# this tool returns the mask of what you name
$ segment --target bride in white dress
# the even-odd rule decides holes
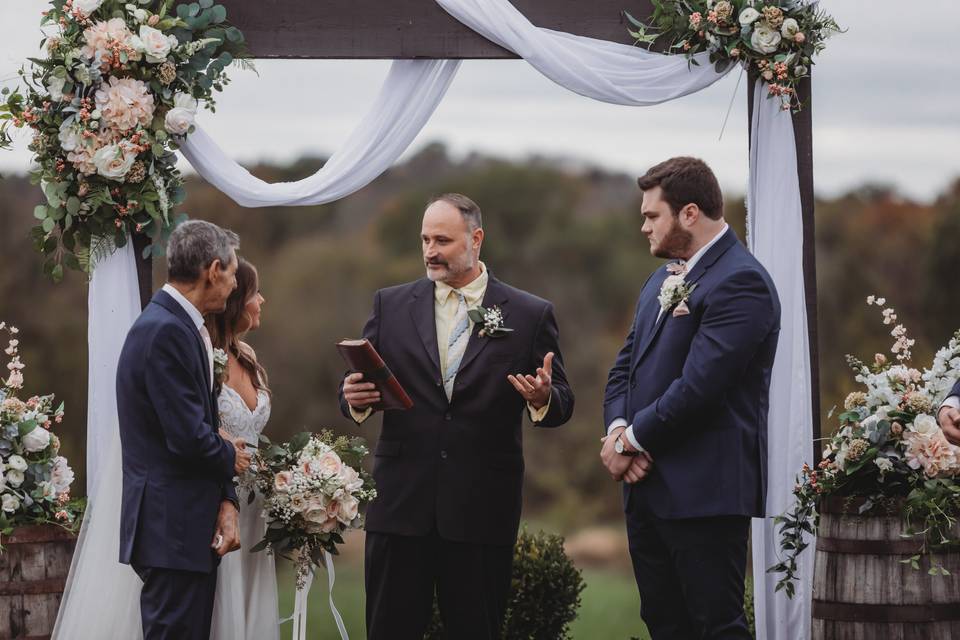
[[[115,425],[111,432],[98,482],[87,508],[52,637],[56,640],[143,640],[139,602],[142,582],[130,567],[119,562],[120,507],[122,479],[119,427]],[[224,556],[220,565],[210,638],[214,640],[275,640],[279,637],[277,590],[274,558],[264,552],[250,554],[249,549],[262,539],[265,528],[260,497],[248,504],[246,491],[238,488],[241,548]],[[258,327],[263,299],[259,291],[257,272],[251,264],[241,258],[237,273],[238,287],[230,297],[226,311],[207,322],[215,344],[229,353],[227,378],[218,395],[222,436],[229,438],[242,437],[254,447],[270,415],[271,399],[266,376],[252,349],[239,340],[245,333]]]
[[[225,311],[207,319],[207,325],[213,344],[227,353],[228,363],[218,398],[222,436],[227,439],[241,438],[255,447],[270,415],[271,398],[266,375],[252,348],[240,339],[248,332],[259,328],[261,308],[264,299],[259,290],[258,274],[252,264],[241,258],[237,269],[237,289],[230,295]],[[279,637],[277,586],[274,557],[264,552],[250,553],[249,549],[263,539],[266,523],[262,516],[263,509],[262,498],[258,495],[248,505],[248,490],[238,487],[240,550],[223,556],[219,569],[211,632],[211,640],[274,640]]]

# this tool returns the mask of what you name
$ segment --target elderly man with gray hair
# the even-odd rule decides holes
[[[144,582],[140,600],[144,640],[167,639],[203,639],[209,636],[220,556],[239,547],[237,499],[232,479],[251,464],[243,439],[227,441],[218,434],[218,414],[213,381],[213,347],[203,322],[204,314],[223,311],[236,283],[238,236],[205,221],[190,221],[177,226],[168,243],[168,280],[133,325],[127,337],[118,363],[117,396],[123,471],[119,561],[131,565]]]

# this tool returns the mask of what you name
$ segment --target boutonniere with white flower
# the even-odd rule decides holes
[[[215,348],[213,352],[214,370],[214,377],[216,381],[222,384],[224,382],[226,375],[228,360],[228,355],[223,349]]]
[[[665,312],[674,306],[673,317],[688,315],[690,312],[687,302],[690,296],[697,286],[697,283],[686,283],[682,274],[674,274],[668,276],[662,284],[658,298],[662,311]]]
[[[478,336],[494,338],[501,337],[514,330],[503,325],[503,314],[500,308],[496,306],[488,309],[481,306],[468,311],[468,316],[475,324],[482,325]]]

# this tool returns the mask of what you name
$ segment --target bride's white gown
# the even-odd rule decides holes
[[[131,567],[118,562],[122,476],[119,428],[116,424],[112,429],[94,497],[88,504],[52,638],[64,640],[142,640],[139,600],[142,583]],[[265,523],[261,515],[261,503],[259,498],[248,506],[246,492],[239,491],[241,549],[226,555],[220,564],[214,614],[210,638],[217,640],[274,640],[279,636],[276,579],[273,557],[263,552],[252,554],[247,550],[262,539]],[[259,392],[257,409],[250,411],[234,390],[224,387],[219,399],[223,428],[255,444],[270,415],[270,400],[266,392]]]
[[[238,489],[241,550],[224,555],[219,568],[216,597],[210,636],[212,640],[275,640],[279,637],[277,586],[274,557],[264,552],[250,553],[249,549],[263,538],[266,525],[262,515],[262,498],[258,495],[249,505],[247,490]],[[264,391],[258,391],[257,406],[251,411],[237,391],[225,385],[218,399],[222,427],[232,435],[255,445],[270,416],[271,407],[269,395]]]

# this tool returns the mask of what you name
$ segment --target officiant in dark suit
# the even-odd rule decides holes
[[[552,303],[498,281],[478,258],[484,237],[480,208],[465,195],[447,194],[434,199],[424,213],[421,236],[426,278],[378,291],[362,336],[370,341],[414,401],[412,410],[384,412],[382,430],[375,449],[374,476],[379,497],[367,508],[366,558],[367,630],[370,640],[421,640],[429,622],[436,592],[446,636],[461,640],[498,638],[509,591],[513,548],[519,527],[523,475],[522,424],[525,413],[536,427],[558,427],[570,419],[575,401],[565,375]],[[367,421],[380,394],[356,372],[345,377],[339,393],[344,414],[359,423]],[[479,307],[488,311],[482,319],[468,312]]]

